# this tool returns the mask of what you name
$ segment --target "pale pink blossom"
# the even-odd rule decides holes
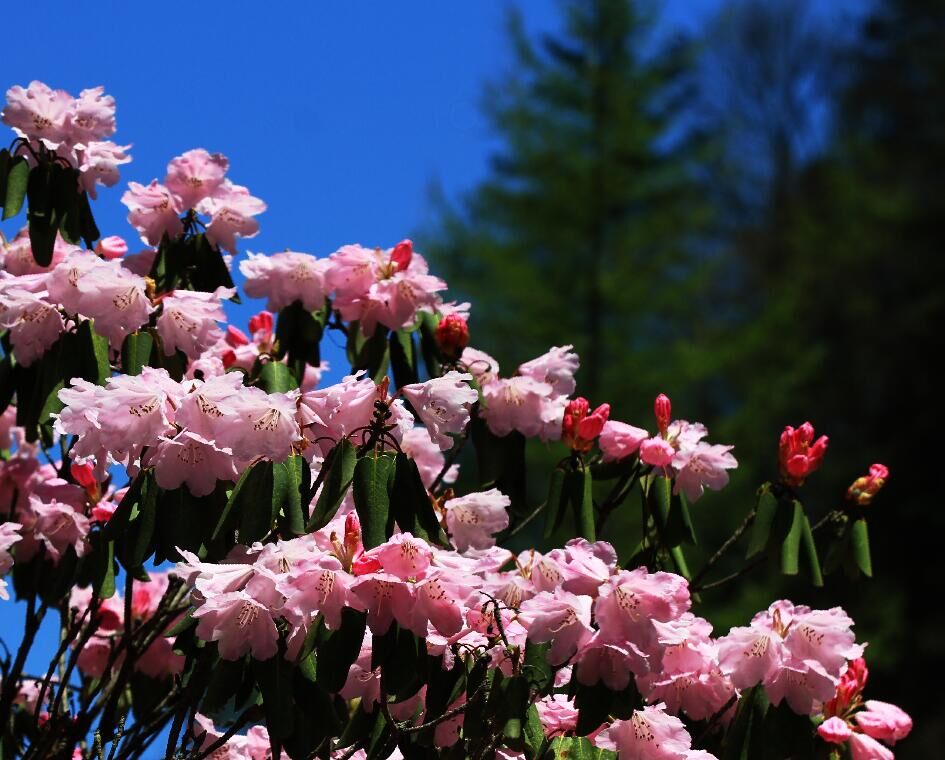
[[[82,90],[72,104],[68,122],[69,136],[73,142],[85,145],[94,142],[103,140],[114,134],[116,128],[115,113],[115,101],[113,97],[104,93],[104,87],[98,87]]]
[[[110,141],[91,142],[78,152],[78,164],[80,185],[93,199],[97,198],[97,185],[111,187],[118,183],[120,176],[119,166],[129,163],[132,159],[128,152],[132,145],[120,145]]]
[[[236,185],[224,179],[212,197],[205,198],[196,206],[199,212],[210,216],[211,220],[206,230],[207,240],[212,244],[235,255],[237,238],[252,238],[258,234],[259,224],[253,217],[265,211],[267,207],[262,200],[251,195],[246,187]]]
[[[516,430],[527,437],[538,437],[545,441],[560,439],[564,410],[568,400],[564,397],[557,395],[550,384],[524,376],[516,376],[511,378],[495,380],[482,388],[484,403],[482,414],[493,434],[503,437]]]
[[[128,247],[126,241],[119,236],[113,235],[99,240],[95,248],[96,252],[103,256],[107,260],[122,258],[128,252]]]
[[[220,657],[226,660],[237,660],[249,652],[254,659],[267,660],[278,652],[278,632],[270,610],[275,603],[281,605],[282,596],[274,588],[274,584],[264,582],[252,585],[257,576],[247,584],[246,589],[209,596],[193,613],[199,622],[195,633],[204,640],[218,642]]]
[[[35,521],[31,527],[34,534],[45,546],[47,555],[57,564],[69,547],[73,547],[78,557],[84,555],[87,547],[86,539],[89,529],[89,520],[71,505],[56,501],[44,502],[35,496],[30,496],[30,507],[35,517]]]
[[[16,279],[0,281],[0,328],[9,330],[10,339],[16,361],[25,367],[31,365],[45,353],[57,340],[66,327],[60,312],[44,295],[38,295],[18,287]]]
[[[143,242],[152,246],[158,246],[165,235],[172,240],[183,234],[183,225],[180,218],[181,209],[179,201],[166,186],[153,180],[147,187],[135,182],[129,182],[129,189],[123,194],[121,201],[129,210],[128,221],[139,233]]]
[[[622,691],[629,685],[631,675],[644,675],[648,668],[648,657],[631,642],[607,641],[598,630],[584,645],[579,648],[573,661],[577,669],[578,681],[586,685],[593,685],[601,681],[611,690]]]
[[[184,430],[173,438],[164,437],[148,454],[147,464],[154,467],[155,480],[160,487],[166,490],[176,489],[185,484],[192,495],[199,497],[212,493],[218,480],[235,481],[239,476],[231,450],[219,448],[212,442],[193,432]]]
[[[17,85],[7,90],[6,97],[7,104],[0,116],[5,123],[30,140],[44,141],[54,146],[70,137],[70,125],[69,121],[74,105],[74,99],[65,90],[53,90],[44,83],[33,80],[27,88]]]
[[[733,446],[713,445],[699,441],[695,446],[679,449],[673,456],[672,465],[676,471],[674,494],[682,491],[691,503],[701,497],[706,487],[715,490],[720,490],[728,483],[729,477],[726,470],[737,468],[737,461],[731,453]]]
[[[445,464],[445,457],[439,447],[432,441],[429,431],[424,427],[415,427],[405,433],[401,442],[401,449],[416,463],[423,483],[428,488],[433,484]],[[454,483],[458,477],[459,465],[455,464],[449,467],[443,477],[442,482],[448,484]]]
[[[190,358],[195,359],[224,336],[217,323],[226,321],[226,316],[223,310],[221,299],[234,297],[235,290],[222,287],[211,293],[183,290],[176,290],[162,299],[162,312],[157,321],[157,328],[164,347],[164,353],[169,356],[174,354],[179,348]]]
[[[463,350],[459,364],[473,376],[481,389],[499,377],[499,364],[491,355],[474,348],[468,347]]]
[[[628,720],[616,720],[594,738],[595,746],[618,752],[620,760],[694,760],[698,758],[714,758],[710,753],[691,750],[692,740],[681,720],[667,713],[662,703],[634,711]]]
[[[579,368],[580,364],[578,355],[571,350],[573,346],[567,345],[560,347],[554,347],[544,354],[519,366],[519,374],[550,385],[554,393],[559,396],[569,396],[574,393],[576,387],[575,374]]]
[[[468,385],[472,375],[451,371],[444,375],[424,382],[403,386],[400,391],[416,412],[429,432],[432,440],[444,450],[451,448],[454,441],[448,436],[463,432],[470,421],[470,406],[478,400],[478,393]]]
[[[384,572],[401,579],[416,578],[422,575],[430,565],[433,557],[433,550],[423,539],[413,536],[409,533],[397,533],[385,542],[367,552],[364,556],[376,560]]]
[[[290,251],[283,251],[268,256],[260,254],[248,253],[248,259],[240,264],[240,271],[246,279],[244,289],[247,295],[254,298],[267,298],[267,308],[277,312],[298,300],[307,311],[314,311],[323,308],[328,291],[327,276],[332,264],[329,259],[319,259],[309,254]]]
[[[448,500],[443,505],[446,515],[446,526],[452,543],[457,550],[464,553],[469,549],[486,549],[495,545],[495,535],[508,527],[509,523],[508,507],[512,504],[510,498],[494,488],[484,492],[476,492]]]
[[[671,464],[676,453],[674,448],[670,442],[661,437],[652,437],[641,442],[639,450],[640,459],[644,463],[656,467],[666,467]]]
[[[615,420],[609,420],[604,423],[598,442],[602,453],[602,462],[618,461],[626,458],[638,452],[642,442],[648,438],[649,434],[646,430]]]
[[[568,661],[584,643],[590,639],[593,632],[591,626],[591,598],[575,595],[557,588],[554,592],[542,592],[522,603],[519,618],[528,630],[528,638],[538,643],[551,642],[548,658],[552,664],[559,665]]]
[[[535,703],[538,714],[547,737],[561,736],[575,731],[577,725],[578,713],[573,701],[564,694],[554,694],[542,698]]]
[[[850,755],[853,760],[894,760],[894,753],[874,738],[864,733],[854,732],[850,738],[849,743]]]
[[[216,444],[222,448],[230,448],[237,459],[248,460],[261,456],[280,463],[290,456],[301,435],[296,417],[297,405],[297,393],[267,393],[257,387],[245,387],[224,402],[224,416],[216,427]]]
[[[227,158],[220,153],[210,154],[204,149],[200,148],[187,151],[169,162],[165,182],[167,188],[179,198],[181,210],[194,208],[204,199],[213,195],[223,182],[229,166]]]

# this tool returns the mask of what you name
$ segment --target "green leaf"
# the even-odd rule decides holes
[[[373,548],[386,541],[390,534],[390,478],[394,471],[396,458],[388,452],[379,453],[372,451],[357,460],[353,475],[353,491],[355,506],[361,524],[362,538],[365,549]]]
[[[526,489],[527,478],[525,454],[526,440],[521,433],[514,431],[503,437],[496,436],[491,432],[475,406],[476,410],[470,423],[471,438],[476,452],[480,486],[484,490],[495,487],[511,499],[511,511],[513,518],[520,518],[527,514]]]
[[[263,365],[259,373],[259,386],[268,393],[284,393],[298,388],[298,382],[295,377],[286,365],[280,362],[275,361],[271,361]]]
[[[557,760],[609,760],[617,758],[617,754],[611,751],[598,748],[592,745],[588,739],[583,737],[557,737],[551,740],[548,757]]]
[[[190,251],[185,252],[188,278],[194,290],[206,292],[211,292],[220,287],[233,288],[234,284],[230,272],[225,263],[222,252],[210,244],[205,234],[201,233],[185,241],[184,245],[189,247]],[[235,297],[233,302],[240,303],[239,298]]]
[[[141,373],[142,368],[148,364],[154,343],[153,337],[148,331],[139,331],[127,335],[123,343],[121,353],[121,363],[124,374],[131,375],[137,375]]]
[[[79,223],[80,233],[83,240],[88,248],[92,249],[94,244],[101,236],[93,216],[87,193],[83,191],[79,195],[78,201]]]
[[[154,551],[153,539],[155,530],[158,489],[151,472],[147,472],[141,481],[134,500],[125,530],[118,540],[119,558],[125,570],[139,578],[147,577],[143,570],[143,563]]]
[[[378,667],[382,669],[387,692],[396,701],[400,701],[415,694],[424,684],[423,671],[426,664],[426,650],[424,641],[408,630],[393,622],[386,633],[382,635],[375,635],[372,640],[372,669]]]
[[[414,332],[401,329],[391,332],[389,340],[390,361],[393,373],[395,386],[398,388],[418,382],[417,354],[414,342]]]
[[[502,728],[503,737],[511,741],[516,741],[521,738],[523,731],[523,725],[527,719],[527,712],[529,705],[529,688],[526,680],[522,675],[504,679],[501,685],[499,696],[499,720],[504,720]]]
[[[276,324],[276,336],[280,352],[280,358],[287,355],[289,364],[297,378],[301,378],[306,364],[318,367],[320,363],[320,343],[323,333],[323,322],[314,314],[306,309],[299,300],[280,310]]]
[[[685,494],[674,494],[672,480],[664,477],[656,477],[651,485],[649,493],[650,508],[659,529],[659,533],[664,546],[670,549],[677,547],[684,541],[693,545],[697,543]]]
[[[3,201],[3,220],[11,218],[20,213],[27,194],[30,170],[27,160],[22,155],[11,159],[7,172],[5,189]]]
[[[865,576],[871,578],[873,573],[871,561],[871,554],[867,522],[865,518],[860,518],[853,522],[850,529],[850,539],[852,552],[856,565]]]
[[[393,506],[393,516],[401,530],[409,532],[426,540],[446,545],[446,540],[415,461],[402,452],[396,455],[394,480],[391,495],[391,502]]]
[[[281,740],[289,736],[293,731],[295,714],[292,685],[292,665],[280,653],[264,661],[252,659],[251,664],[254,677],[262,697],[262,703],[268,729],[273,736]]]
[[[208,685],[201,704],[201,711],[208,713],[214,713],[223,709],[233,698],[241,686],[246,675],[246,663],[244,659],[229,661],[220,659],[211,670]]]
[[[274,517],[272,504],[274,486],[273,463],[269,461],[259,461],[243,472],[230,495],[210,538],[215,540],[232,517],[239,519],[240,541],[248,545],[268,534],[271,529]]]
[[[63,170],[58,164],[45,164],[41,163],[30,171],[27,183],[27,193],[28,207],[27,216],[30,242],[34,260],[42,267],[48,266],[52,260],[54,246],[58,229],[58,220],[56,215],[54,187]]]
[[[785,575],[796,575],[799,570],[799,551],[805,517],[803,509],[799,502],[795,501],[793,503],[783,502],[778,509],[783,512],[790,512],[791,517],[790,527],[781,544],[781,572]]]
[[[356,448],[347,438],[343,438],[329,453],[323,466],[327,473],[313,513],[306,530],[313,531],[318,530],[329,522],[337,511],[352,483],[357,457]]]
[[[591,542],[596,541],[595,514],[593,499],[593,479],[590,470],[582,467],[568,472],[566,477],[565,486],[572,507],[577,535],[582,537]]]
[[[113,541],[105,539],[104,534],[100,531],[90,533],[89,539],[92,547],[90,559],[92,566],[92,586],[95,596],[99,599],[107,599],[112,597],[116,592],[114,563],[115,551],[115,546]]]
[[[527,709],[524,729],[525,745],[525,754],[526,760],[536,760],[543,755],[547,742],[543,726],[535,704],[530,704]]]
[[[552,471],[549,484],[548,496],[546,501],[544,537],[547,541],[560,528],[568,501],[564,487],[566,472],[562,467],[555,467]]]
[[[87,320],[81,323],[77,331],[77,340],[80,362],[78,374],[82,378],[99,385],[104,385],[111,375],[111,369],[109,359],[109,345],[108,340],[94,330],[93,322]]]
[[[522,672],[534,690],[543,692],[553,683],[554,673],[547,656],[551,643],[547,642],[541,644],[528,640],[525,647],[523,668]]]
[[[745,559],[750,559],[766,549],[777,511],[778,504],[777,500],[768,487],[763,487],[758,502],[756,516],[753,523]]]
[[[439,319],[438,315],[428,312],[420,312],[420,346],[427,373],[431,378],[438,377],[443,373],[439,357],[439,349],[435,337]]]
[[[274,492],[273,497],[275,499],[281,496],[281,507],[287,523],[288,530],[295,535],[301,535],[305,533],[305,521],[302,511],[302,457],[298,455],[292,455],[284,462],[276,465],[276,470],[281,472],[284,485],[281,494]]]
[[[338,630],[328,632],[316,647],[316,681],[330,692],[338,692],[343,687],[351,667],[358,658],[366,630],[366,613],[346,607],[342,611],[341,625]]]
[[[352,371],[365,370],[374,381],[378,382],[387,375],[390,357],[390,348],[388,342],[388,329],[382,325],[377,326],[373,335],[366,339],[361,330],[352,323],[349,327],[348,345],[347,349]]]
[[[802,520],[802,539],[812,583],[816,587],[820,587],[824,586],[822,573],[816,545],[808,517],[804,514]]]

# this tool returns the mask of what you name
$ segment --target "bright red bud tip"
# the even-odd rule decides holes
[[[654,412],[657,422],[658,428],[661,434],[665,436],[671,420],[672,411],[671,402],[667,395],[660,393],[656,398],[654,404]]]
[[[828,445],[828,436],[822,436],[815,441],[814,437],[815,433],[814,428],[810,422],[806,422],[796,429],[790,426],[786,427],[781,435],[779,445],[779,460],[781,476],[785,483],[792,486],[801,486],[809,475],[819,468]]]
[[[225,339],[228,345],[235,348],[241,346],[248,345],[250,341],[244,332],[233,326],[228,326]]]
[[[469,331],[466,319],[459,314],[453,313],[443,318],[437,326],[436,337],[437,344],[443,354],[448,358],[454,360],[458,359],[469,343]]]
[[[272,313],[268,311],[261,311],[252,317],[249,321],[249,329],[254,335],[261,331],[268,335],[272,333],[274,322]]]
[[[87,493],[94,500],[98,500],[100,494],[99,485],[94,476],[94,471],[92,466],[88,464],[71,463],[70,471],[73,478]]]
[[[395,266],[397,271],[402,271],[408,268],[412,258],[413,250],[411,240],[405,239],[395,246],[391,254],[391,261]]]

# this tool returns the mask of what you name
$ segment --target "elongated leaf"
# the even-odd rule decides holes
[[[566,476],[565,470],[559,467],[555,467],[552,472],[549,484],[548,496],[546,501],[545,512],[546,521],[544,531],[544,539],[549,539],[560,528],[568,501],[565,495],[564,487]]]
[[[747,559],[754,557],[767,547],[769,538],[777,511],[778,501],[768,488],[764,488],[759,497],[756,516],[753,523],[746,554]]]
[[[545,735],[544,728],[535,704],[530,704],[527,710],[524,731],[525,746],[524,753],[527,760],[536,760],[542,756],[547,745],[547,740]]]
[[[327,632],[316,648],[316,681],[330,692],[338,692],[343,687],[351,667],[359,655],[366,628],[366,613],[345,607],[342,611],[341,627],[336,631]]]
[[[578,535],[592,542],[596,540],[595,515],[593,500],[593,479],[589,469],[583,468],[569,471],[566,478],[565,487],[568,493],[574,516],[575,528]]]
[[[389,341],[390,359],[395,386],[399,388],[418,381],[417,357],[413,331],[399,330],[391,332]]]
[[[284,486],[281,492],[274,492],[274,498],[281,496],[281,508],[286,519],[288,530],[296,535],[305,534],[305,521],[302,512],[302,457],[298,455],[292,455],[284,462],[277,465],[282,474]]]
[[[7,170],[6,181],[3,203],[3,220],[11,218],[20,213],[27,194],[30,168],[25,158],[21,157],[13,157]]]
[[[318,530],[330,521],[337,511],[352,483],[357,456],[356,449],[346,437],[340,441],[332,450],[327,457],[323,467],[327,468],[327,475],[324,480],[314,511],[307,526],[308,531]]]
[[[802,540],[806,557],[808,561],[808,568],[810,573],[812,585],[819,587],[823,587],[823,578],[817,548],[808,517],[804,513],[802,524]]]
[[[264,535],[269,532],[272,516],[271,510],[273,483],[272,462],[258,462],[243,472],[230,495],[211,536],[212,539],[216,539],[232,516],[240,519],[240,540],[248,543],[252,541],[243,536],[243,530],[247,529],[254,534],[261,529],[258,525],[266,525]],[[243,511],[255,514],[251,517],[243,518]],[[243,525],[243,519],[247,520],[246,526]]]
[[[389,481],[395,466],[395,457],[389,453],[370,452],[356,461],[353,477],[353,492],[355,505],[361,525],[363,545],[367,550],[385,542],[389,536],[390,508],[390,498]]]
[[[554,760],[610,760],[617,758],[617,754],[611,751],[597,748],[586,737],[557,737],[551,740],[548,757]]]
[[[61,175],[62,169],[58,164],[40,164],[30,171],[27,186],[29,238],[34,259],[39,265],[45,267],[51,263],[55,241],[58,230],[58,220],[55,213],[54,196],[54,186],[57,178]]]
[[[805,517],[803,509],[799,502],[795,501],[791,503],[782,503],[779,508],[785,511],[790,510],[791,516],[790,529],[781,544],[781,572],[786,575],[796,575],[799,570],[799,553]]]
[[[442,372],[438,348],[435,336],[439,320],[438,316],[432,313],[423,311],[419,313],[420,323],[420,346],[427,373],[431,378],[440,376]]]
[[[102,532],[98,531],[90,534],[90,542],[92,546],[91,562],[93,563],[92,574],[92,586],[95,596],[100,599],[111,598],[116,592],[114,559],[115,555],[115,546],[113,541],[106,540]]]
[[[299,300],[280,310],[276,324],[276,336],[281,356],[287,356],[289,364],[297,378],[301,378],[306,364],[318,367],[320,363],[320,342],[322,338],[324,325],[320,317],[306,309]]]
[[[353,325],[349,325],[348,353],[353,372],[357,370],[365,370],[369,376],[377,382],[387,375],[390,357],[390,349],[388,341],[388,329],[382,325],[377,326],[372,336],[366,337]]]
[[[140,331],[127,335],[122,346],[121,357],[122,369],[124,374],[137,375],[141,373],[142,368],[148,364],[154,343],[152,335],[148,332]]]
[[[158,488],[152,475],[149,471],[144,477],[137,492],[137,497],[132,507],[128,522],[123,534],[119,539],[119,557],[124,569],[139,578],[147,579],[147,575],[143,570],[143,562],[154,552],[154,535],[156,519]]]
[[[394,483],[391,498],[394,516],[400,529],[411,533],[434,543],[446,544],[446,540],[415,461],[402,452],[396,455]]]
[[[275,361],[271,361],[262,366],[259,375],[259,385],[268,393],[283,393],[298,388],[298,381],[286,365]]]
[[[867,522],[865,518],[861,518],[854,521],[850,529],[850,534],[851,548],[856,565],[863,574],[868,577],[872,577],[872,570],[870,544],[869,539]]]
[[[277,738],[283,739],[292,733],[295,715],[292,685],[292,666],[280,653],[264,661],[252,659],[251,664],[254,677],[263,699],[263,707],[269,732]]]

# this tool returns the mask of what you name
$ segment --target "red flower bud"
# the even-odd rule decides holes
[[[99,484],[94,476],[94,470],[92,466],[88,464],[71,463],[70,468],[70,472],[75,482],[82,487],[93,501],[98,501],[101,495]]]
[[[656,398],[654,402],[654,413],[656,418],[659,431],[665,437],[671,418],[672,411],[670,398],[661,392]]]
[[[794,486],[801,486],[809,475],[819,468],[828,445],[828,439],[825,435],[814,441],[814,429],[810,422],[806,422],[796,429],[788,425],[781,434],[779,445],[779,460],[781,476],[785,483]]]
[[[395,271],[402,271],[408,268],[411,261],[413,253],[412,244],[412,240],[406,239],[395,245],[391,254],[391,261],[395,267]]]
[[[250,341],[244,332],[231,325],[229,327],[228,325],[225,339],[227,344],[235,348],[241,346],[248,345]]]
[[[437,344],[443,354],[448,358],[454,360],[458,359],[469,342],[469,332],[466,319],[460,314],[454,313],[448,315],[441,320],[436,330],[436,338]]]
[[[589,414],[589,403],[583,396],[570,400],[564,411],[562,427],[562,439],[575,452],[586,452],[590,450],[608,418],[610,410],[609,404],[603,404]]]
[[[272,313],[268,311],[261,311],[252,317],[249,321],[249,328],[251,333],[255,334],[261,331],[264,332],[267,337],[271,335],[274,327],[274,321]]]

